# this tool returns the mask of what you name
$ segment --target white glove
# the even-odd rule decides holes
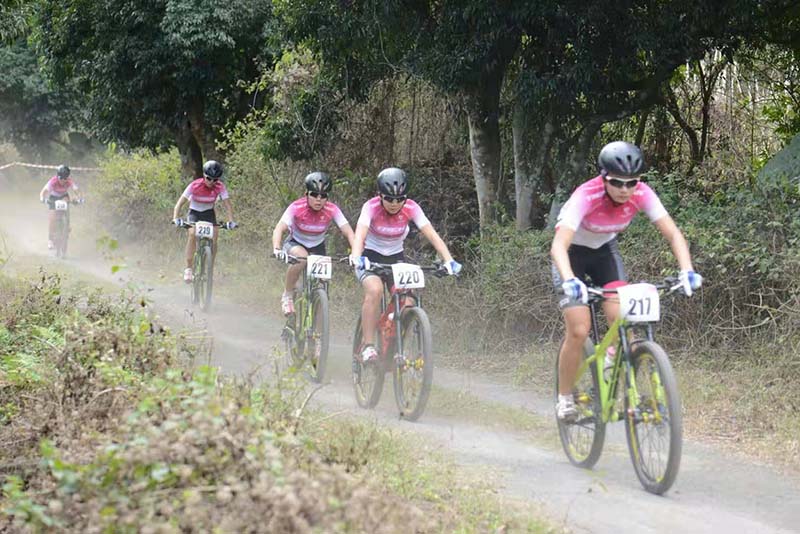
[[[451,261],[444,264],[444,268],[448,275],[458,275],[462,269],[462,265],[455,260],[451,260]]]
[[[179,217],[174,219],[173,219],[172,223],[176,226],[178,227],[182,227],[184,223],[183,219]]]
[[[682,288],[686,296],[692,296],[693,292],[699,289],[702,285],[703,278],[700,274],[690,270],[680,271],[679,280],[681,282]]]
[[[274,248],[273,251],[273,256],[277,259],[281,261],[287,262],[288,258],[288,256],[282,249],[278,248]]]
[[[349,261],[350,265],[359,269],[364,270],[370,270],[370,263],[369,259],[365,256],[359,256],[349,255]]]
[[[586,304],[588,303],[588,290],[584,282],[577,278],[573,277],[563,282],[562,287],[564,294],[573,300],[580,300],[581,303]]]

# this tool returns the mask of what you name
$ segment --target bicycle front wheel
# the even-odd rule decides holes
[[[200,289],[201,293],[199,301],[201,309],[206,312],[210,307],[212,297],[213,281],[213,258],[211,246],[205,246],[202,251],[203,263],[201,285]]]
[[[395,399],[402,418],[411,421],[416,421],[424,411],[428,400],[432,384],[434,365],[432,349],[432,335],[429,319],[424,310],[418,307],[404,308],[401,318],[402,354],[397,354],[395,358],[395,369],[393,375],[393,380]]]
[[[66,254],[69,230],[68,218],[65,212],[60,212],[64,215],[57,215],[55,234],[55,241],[54,246],[57,258],[64,258]]]
[[[359,406],[366,409],[374,408],[380,400],[385,377],[383,366],[380,361],[364,363],[361,358],[362,338],[361,318],[359,317],[356,326],[353,342],[352,369],[354,389],[356,400]],[[375,333],[376,347],[380,351],[379,334],[377,329]]]
[[[564,421],[556,417],[561,442],[564,451],[570,462],[575,466],[588,469],[593,467],[599,459],[603,449],[605,434],[605,423],[602,418],[602,405],[598,380],[596,362],[592,362],[577,378],[573,390],[574,401],[578,412],[577,417],[574,421]],[[561,352],[560,348],[556,359],[555,380],[555,399],[557,404],[559,389],[559,359]],[[594,353],[594,347],[591,341],[587,339],[583,349],[583,361]]]
[[[638,478],[647,491],[659,495],[667,491],[673,483],[679,470],[682,446],[682,426],[681,403],[676,379],[667,355],[661,346],[651,341],[642,341],[634,345],[631,354],[631,360],[634,370],[632,382],[628,376],[628,385],[625,397],[626,405],[626,433],[631,459]]]
[[[310,374],[312,381],[320,384],[324,379],[327,363],[329,344],[329,305],[327,292],[321,288],[317,288],[312,295],[312,319],[310,329],[307,333],[307,337],[305,347],[307,359],[311,367]]]
[[[193,277],[191,287],[191,300],[193,305],[198,305],[203,297],[204,280],[203,279],[205,267],[204,266],[204,258],[201,250],[195,250],[193,265]]]

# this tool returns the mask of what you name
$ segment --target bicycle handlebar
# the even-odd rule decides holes
[[[177,228],[190,228],[195,226],[197,222],[187,221],[183,221],[182,225]],[[213,223],[213,226],[218,227],[224,229],[228,229],[226,226],[227,223],[223,222],[216,222],[218,223]],[[237,229],[239,225],[237,222]]]
[[[443,264],[436,263],[429,266],[419,266],[422,271],[431,273],[437,277],[443,277],[449,275]],[[392,264],[387,264],[374,262],[370,262],[369,268],[364,270],[369,271],[377,273],[375,274],[390,273],[392,270]]]
[[[669,295],[682,288],[683,284],[679,281],[677,277],[671,276],[664,279],[662,282],[651,284],[666,295]],[[608,293],[614,294],[618,293],[617,288],[607,289],[596,287],[587,287],[588,292],[591,300],[603,300],[609,298]]]
[[[295,255],[287,254],[286,255],[287,260],[284,262],[290,264],[295,264],[299,263],[303,261],[307,261],[307,257],[293,256]],[[343,263],[349,261],[349,256],[344,256],[342,257],[331,257],[331,263]],[[278,258],[274,258],[279,261],[283,262],[285,261]]]

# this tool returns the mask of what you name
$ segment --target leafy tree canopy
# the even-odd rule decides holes
[[[43,0],[38,7],[35,37],[47,73],[57,84],[72,79],[89,98],[88,111],[94,131],[103,139],[119,141],[127,145],[153,148],[172,143],[188,118],[196,143],[204,150],[213,145],[214,132],[229,119],[244,115],[249,107],[249,97],[237,82],[257,78],[259,62],[271,62],[269,51],[264,50],[265,25],[271,18],[271,4],[257,0],[237,0],[221,3],[210,0],[134,0],[123,2],[108,0]]]

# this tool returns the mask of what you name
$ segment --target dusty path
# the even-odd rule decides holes
[[[572,468],[557,443],[531,439],[530,432],[503,432],[451,418],[435,416],[435,406],[416,424],[398,420],[389,382],[380,405],[373,411],[361,411],[354,402],[349,376],[349,332],[335,332],[331,350],[330,382],[316,394],[316,400],[332,411],[344,411],[375,420],[379,424],[414,432],[452,452],[453,459],[463,465],[480,466],[493,472],[502,492],[519,499],[540,503],[550,517],[575,532],[666,532],[775,533],[800,532],[800,481],[779,475],[771,469],[721,455],[709,447],[685,442],[681,470],[673,489],[664,497],[654,497],[641,489],[629,461],[621,424],[611,425],[603,456],[593,472]],[[35,201],[37,183],[23,196],[6,197],[0,223],[11,258],[6,270],[29,270],[38,263],[68,273],[82,273],[103,282],[137,283],[154,303],[159,313],[176,327],[195,332],[208,331],[212,344],[212,361],[229,373],[244,374],[265,365],[268,355],[279,348],[280,317],[266,313],[243,312],[240,306],[224,298],[225,286],[219,286],[213,312],[206,316],[188,308],[188,289],[178,281],[180,266],[174,266],[175,280],[161,283],[141,279],[133,268],[111,276],[109,263],[95,251],[95,235],[74,236],[71,246],[72,259],[58,260],[48,257],[46,246],[46,213]],[[484,399],[552,417],[549,399],[539,399],[522,389],[498,383],[468,373],[436,369],[435,384],[471,394]]]

